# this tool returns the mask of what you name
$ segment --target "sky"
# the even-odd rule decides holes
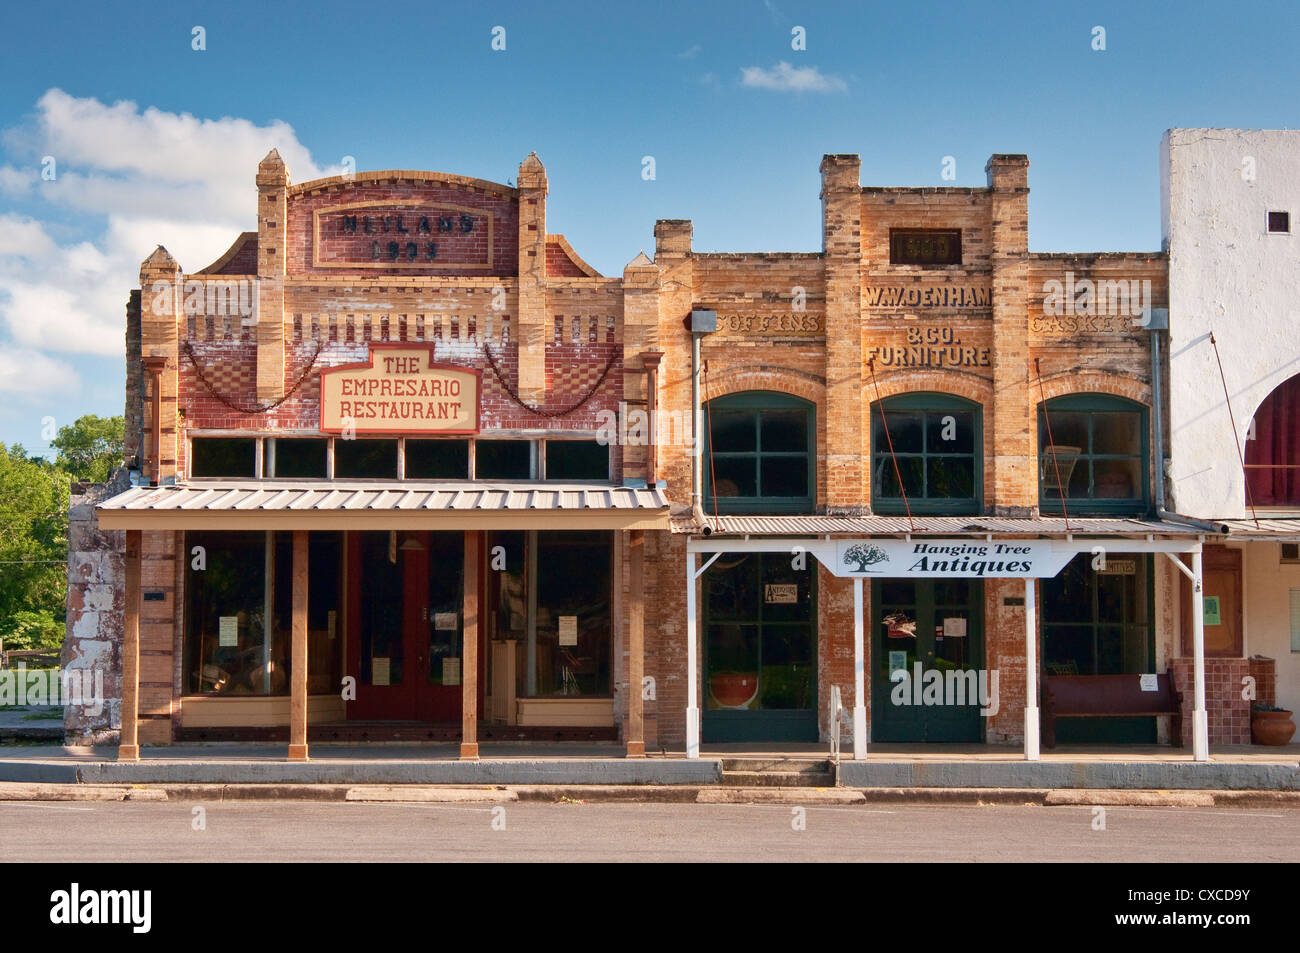
[[[824,153],[861,154],[864,186],[983,186],[990,153],[1027,153],[1030,159],[1030,249],[1045,252],[1152,251],[1160,249],[1159,140],[1169,127],[1293,128],[1300,124],[1300,4],[1287,0],[1230,5],[1189,0],[794,3],[789,0],[617,3],[255,2],[169,2],[3,3],[0,36],[10,39],[0,60],[0,441],[45,454],[55,430],[85,413],[123,413],[125,304],[143,259],[162,243],[188,272],[208,265],[254,222],[256,162],[278,147],[294,182],[355,169],[433,169],[506,183],[532,150],[546,163],[550,188],[547,224],[602,274],[615,275],[642,249],[653,254],[655,219],[691,218],[696,251],[820,251],[819,161]]]

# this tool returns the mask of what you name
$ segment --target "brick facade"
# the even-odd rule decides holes
[[[386,170],[296,184],[274,151],[256,171],[257,223],[208,268],[188,273],[161,247],[145,261],[128,309],[127,448],[142,461],[159,456],[163,481],[187,479],[189,439],[198,434],[317,434],[322,369],[366,360],[372,342],[432,344],[435,360],[482,371],[481,426],[484,436],[594,432],[610,415],[655,404],[663,421],[654,474],[644,445],[616,447],[613,482],[661,480],[678,516],[688,512],[692,483],[690,436],[691,339],[682,322],[694,307],[717,311],[721,327],[702,341],[704,400],[749,391],[773,391],[809,400],[815,411],[815,513],[862,516],[872,512],[871,423],[877,399],[932,391],[974,401],[982,415],[983,515],[1038,515],[1037,408],[1044,397],[1097,392],[1151,404],[1148,337],[1125,318],[1046,314],[1043,294],[1052,281],[1149,282],[1153,306],[1167,303],[1166,260],[1162,254],[1041,254],[1028,251],[1028,159],[1015,154],[991,157],[986,188],[863,188],[858,156],[826,155],[821,166],[823,245],[821,252],[709,253],[694,251],[689,220],[659,220],[653,258],[638,254],[619,277],[601,277],[558,235],[546,234],[547,173],[535,154],[521,164],[516,188],[443,173]],[[645,673],[656,681],[655,697],[646,701],[647,743],[676,747],[684,742],[686,697],[685,536],[657,530],[645,538]],[[179,725],[183,542],[179,533],[144,533],[142,584],[160,596],[142,604],[140,732],[143,743],[166,743]],[[1023,582],[992,579],[984,583],[985,667],[1000,671],[1001,710],[986,725],[987,742],[1016,742],[1023,736],[1024,634]],[[853,708],[853,584],[817,569],[817,720],[824,730],[830,685],[839,685]],[[902,229],[960,229],[961,261],[950,265],[892,264],[893,233]],[[163,357],[161,446],[154,448],[145,357]],[[626,663],[615,647],[616,720],[626,711]],[[657,394],[648,394],[642,356],[660,354]],[[88,526],[83,549],[88,553],[119,542],[96,539]],[[625,561],[615,575],[620,600],[630,593]],[[243,311],[210,306],[231,299],[250,306]],[[626,645],[626,625],[617,621],[618,644]]]

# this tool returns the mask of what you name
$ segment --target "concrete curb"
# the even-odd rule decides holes
[[[169,801],[173,802],[298,801],[369,803],[636,803],[785,804],[810,807],[840,805],[946,806],[1085,806],[1190,807],[1300,809],[1300,791],[1191,791],[1112,789],[940,788],[733,788],[711,785],[512,785],[483,786],[270,784],[204,784],[118,785],[0,782],[0,801],[73,802]]]
[[[858,788],[974,788],[1198,790],[1249,790],[1300,791],[1300,765],[1288,762],[1255,763],[1224,761],[1115,762],[1015,761],[841,761],[838,778],[843,786]]]
[[[502,802],[514,802],[519,800],[518,792],[497,788],[462,788],[419,786],[360,786],[349,789],[343,800],[351,802],[389,803],[396,802],[429,803]]]
[[[91,801],[96,802],[119,801],[168,801],[168,793],[161,788],[103,785],[31,783],[8,782],[0,784],[0,802],[11,801]]]
[[[700,789],[695,800],[701,804],[783,804],[804,806],[862,804],[866,803],[866,798],[862,791],[845,788],[780,787],[742,788],[713,787]]]
[[[1216,803],[1215,797],[1208,791],[1150,791],[1128,790],[1073,790],[1056,790],[1048,792],[1043,802],[1044,806],[1134,806],[1177,807],[1214,807]]]
[[[303,762],[263,761],[204,761],[152,759],[135,762],[84,762],[74,765],[25,762],[0,762],[0,780],[51,781],[78,780],[87,783],[184,784],[280,784],[405,785],[414,784],[466,785],[546,784],[589,785],[714,784],[723,778],[720,759],[553,759],[398,761],[361,761],[327,760]],[[22,769],[15,778],[9,769],[16,766]],[[73,777],[66,776],[69,768],[76,770]],[[43,768],[63,769],[46,773]]]

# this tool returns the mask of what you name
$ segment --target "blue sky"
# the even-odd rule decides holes
[[[255,162],[272,144],[282,149],[295,182],[329,173],[350,155],[359,169],[430,168],[505,182],[536,149],[551,179],[548,231],[562,233],[598,271],[615,275],[641,248],[651,252],[656,218],[691,218],[697,250],[819,250],[818,162],[825,152],[860,153],[864,185],[984,185],[983,163],[992,152],[1024,152],[1030,156],[1030,244],[1035,252],[1159,249],[1158,142],[1171,126],[1295,127],[1300,103],[1300,5],[1292,3],[1124,2],[796,3],[785,0],[714,3],[247,3],[6,4],[0,15],[0,36],[21,37],[0,62],[0,440],[44,451],[43,422],[63,425],[82,413],[122,413],[122,309],[141,260],[161,242],[191,271],[210,263],[241,229],[251,228]],[[956,158],[955,183],[940,179],[945,155]],[[494,26],[505,26],[506,51],[490,49]],[[791,49],[793,27],[806,28],[806,50]],[[206,50],[191,49],[194,26],[205,27]],[[641,178],[643,156],[655,157],[655,180]],[[1095,26],[1105,27],[1105,51],[1091,49]],[[41,179],[44,157],[55,158],[55,180]]]

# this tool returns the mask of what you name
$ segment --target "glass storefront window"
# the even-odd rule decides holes
[[[186,533],[186,553],[201,546],[202,560],[192,557],[187,565],[185,592],[185,691],[192,694],[250,695],[288,694],[292,644],[292,533],[198,531]],[[342,645],[341,594],[342,541],[340,533],[311,533],[308,537],[308,690],[314,693],[332,692],[340,682]]]
[[[516,640],[519,656],[516,692],[521,697],[553,697],[574,696],[607,697],[612,694],[612,573],[613,535],[608,532],[528,531],[504,531],[487,533],[488,584],[487,619],[490,640]]]
[[[710,710],[811,710],[814,701],[812,572],[792,570],[789,558],[779,555],[753,554],[721,557],[705,575],[706,651],[706,708]]]
[[[1106,553],[1106,569],[1093,569],[1094,555],[1085,552],[1077,556],[1055,577],[1042,580],[1043,666],[1048,675],[1090,675],[1139,673],[1151,671],[1149,557],[1144,554]]]

